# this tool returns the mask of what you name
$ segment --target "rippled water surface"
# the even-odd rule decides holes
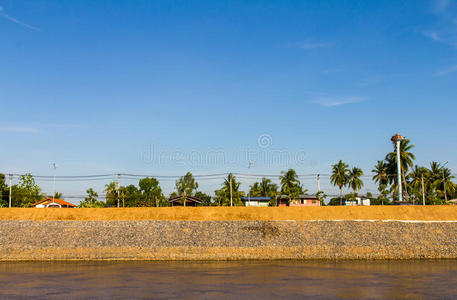
[[[33,263],[29,262],[13,263],[0,263],[0,299],[20,299],[32,297],[40,299],[125,298],[141,298],[164,299],[182,298],[187,299],[298,299],[309,298],[316,299],[339,298],[358,299],[362,298],[381,299],[406,298],[406,299],[457,298],[457,261],[397,261],[363,262],[348,261],[342,262],[264,261],[254,262],[98,262],[76,263]]]

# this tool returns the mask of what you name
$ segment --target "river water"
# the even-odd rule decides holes
[[[20,299],[32,297],[36,299],[74,299],[93,298],[114,299],[118,298],[181,299],[301,299],[305,298],[316,299],[365,299],[433,299],[457,299],[457,261],[344,261],[340,262],[318,261],[239,261],[234,262],[72,262],[68,263],[42,262],[0,263],[0,299]]]

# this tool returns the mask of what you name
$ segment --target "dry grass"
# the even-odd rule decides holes
[[[263,208],[247,207],[199,207],[195,208],[189,207],[139,208],[76,208],[72,209],[0,208],[0,220],[79,220],[175,220],[208,221],[255,220],[422,220],[426,221],[441,220],[457,220],[457,206],[369,206],[362,207],[267,207]]]

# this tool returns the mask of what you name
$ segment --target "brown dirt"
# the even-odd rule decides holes
[[[38,221],[75,220],[97,221],[122,220],[144,220],[205,221],[268,220],[387,220],[413,220],[432,221],[457,220],[457,206],[390,206],[340,207],[267,207],[263,208],[247,207],[199,207],[195,208],[189,207],[139,208],[102,208],[98,209],[90,208],[58,209],[12,208],[0,208],[0,220],[34,220]]]

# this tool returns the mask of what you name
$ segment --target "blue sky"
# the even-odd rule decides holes
[[[448,0],[381,1],[13,1],[0,0],[0,139],[0,172],[52,174],[51,162],[57,162],[59,175],[122,173],[177,175],[190,170],[197,174],[225,172],[276,173],[293,166],[300,174],[329,173],[331,164],[341,159],[369,173],[374,163],[392,149],[389,139],[397,131],[412,140],[418,164],[427,165],[432,160],[447,162],[455,170],[456,127],[457,57],[457,2]],[[58,189],[68,193],[83,193],[90,185],[102,190],[102,182],[90,183],[59,183]],[[213,191],[220,182],[201,183],[202,190]],[[223,153],[224,159],[214,161],[208,158],[216,152]],[[267,145],[258,146],[259,137],[267,138]],[[305,183],[311,192],[315,189],[314,181]],[[171,191],[173,182],[164,183],[164,190]],[[43,183],[44,191],[50,191],[49,183]],[[366,190],[375,190],[367,184]]]

